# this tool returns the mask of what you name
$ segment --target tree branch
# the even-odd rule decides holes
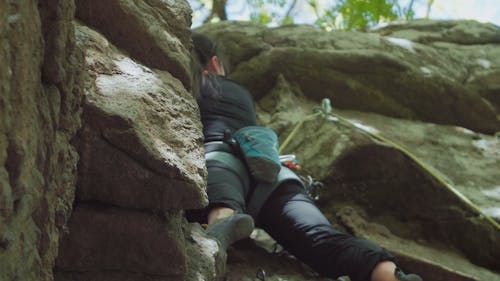
[[[227,0],[213,0],[212,3],[212,9],[209,16],[202,22],[205,23],[210,22],[213,18],[217,17],[222,21],[226,21],[227,19],[227,15],[226,8]]]
[[[430,11],[431,11],[431,7],[433,4],[434,0],[428,0],[427,9],[425,18],[428,19],[429,19]]]
[[[296,5],[298,1],[297,0],[293,0],[292,4],[291,4],[286,13],[285,12],[284,20],[290,17],[291,12],[292,12]]]

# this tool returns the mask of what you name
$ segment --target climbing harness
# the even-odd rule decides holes
[[[339,121],[361,131],[378,140],[393,147],[401,152],[417,163],[420,167],[426,171],[448,190],[453,193],[465,204],[474,211],[475,211],[478,216],[485,219],[490,223],[498,230],[500,230],[500,225],[493,219],[482,211],[471,201],[447,182],[430,167],[419,159],[408,150],[401,145],[381,135],[372,132],[355,124],[346,118],[332,111],[331,102],[327,97],[321,101],[321,107],[315,109],[313,114],[306,116],[297,124],[283,143],[279,150],[281,154],[289,143],[297,133],[300,127],[306,122],[314,119],[319,116],[320,116],[330,121]]]

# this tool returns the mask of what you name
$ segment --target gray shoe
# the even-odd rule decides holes
[[[397,280],[402,281],[423,281],[421,277],[415,274],[405,274],[400,268],[396,268],[395,271],[395,276]]]
[[[206,232],[209,236],[216,238],[219,242],[223,250],[226,251],[229,246],[235,242],[242,239],[249,237],[252,232],[254,228],[254,222],[251,216],[244,214],[235,214],[225,218],[218,219],[207,227]]]

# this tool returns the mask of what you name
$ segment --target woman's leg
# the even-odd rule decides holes
[[[207,162],[207,169],[208,173],[207,192],[209,202],[209,206],[201,211],[190,211],[186,214],[188,219],[197,221],[202,223],[207,222],[208,226],[206,230],[207,234],[217,239],[222,249],[226,250],[233,243],[250,235],[254,227],[253,219],[249,215],[243,214],[244,210],[244,199],[248,188],[244,186],[241,176],[221,163]]]
[[[368,281],[372,279],[372,272],[381,273],[382,279],[377,274],[373,280],[396,280],[394,276],[394,257],[369,241],[351,236],[340,232],[334,229],[309,196],[305,194],[303,189],[298,183],[291,181],[281,185],[264,204],[258,219],[258,225],[267,232],[288,251],[320,273],[326,276],[336,278],[347,274],[354,281]],[[383,261],[381,271],[373,271]],[[388,267],[392,267],[392,273],[388,276],[386,272]]]
[[[213,161],[211,162],[207,162],[207,170],[208,174],[207,181],[207,192],[209,204],[206,208],[198,210],[190,210],[186,211],[186,216],[189,221],[193,221],[201,223],[206,223],[210,224],[217,219],[229,216],[235,213],[244,213],[245,207],[245,199],[247,187],[245,188],[240,175],[237,175],[233,170],[226,168],[223,164]]]
[[[211,209],[210,208],[207,218],[207,222],[209,225],[216,221],[218,219],[220,219],[228,217],[234,214],[236,212],[232,209],[227,207],[215,207]]]

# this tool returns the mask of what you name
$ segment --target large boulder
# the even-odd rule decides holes
[[[285,148],[284,153],[295,152],[302,165],[304,174],[311,174],[326,183],[319,204],[328,216],[353,234],[371,239],[406,258],[410,257],[425,264],[426,260],[443,267],[474,276],[488,276],[492,274],[471,264],[464,266],[468,259],[475,263],[491,269],[498,268],[500,236],[498,224],[486,215],[494,213],[500,200],[496,194],[500,158],[498,152],[498,139],[459,127],[439,125],[391,118],[375,114],[333,109],[339,117],[317,118],[304,123]],[[271,94],[258,101],[259,121],[278,132],[282,141],[286,139],[297,124],[313,111],[314,103],[307,100],[299,90],[282,78]],[[455,249],[461,250],[460,267],[432,253],[432,247],[442,250],[443,255],[456,257]],[[412,255],[412,249],[421,249],[426,254]],[[413,244],[406,250],[402,250],[401,244]],[[377,227],[366,227],[368,222],[377,223]],[[390,243],[394,240],[409,242]],[[381,225],[385,231],[379,231]]]
[[[219,245],[216,240],[206,234],[204,229],[197,223],[191,223],[185,227],[185,234],[187,261],[187,267],[188,269],[185,280],[192,281],[218,281],[225,280],[226,272],[226,267],[227,253],[219,248]]]
[[[43,1],[0,1],[0,213],[0,280],[34,280],[49,281],[53,279],[52,270],[57,253],[59,236],[64,232],[66,221],[71,212],[74,196],[78,155],[70,141],[80,126],[81,101],[83,91],[81,66],[83,59],[81,52],[75,45],[73,20],[74,12],[74,1],[47,0]]]
[[[442,42],[467,46],[469,45],[500,44],[500,31],[497,25],[489,23],[480,23],[474,20],[460,20],[436,21],[424,20],[420,19],[404,23],[397,23],[388,25],[371,31],[387,36],[405,39],[424,44],[430,44]]]
[[[398,37],[400,33],[381,32],[379,33],[329,32],[321,31],[311,26],[288,26],[270,29],[258,25],[246,23],[220,23],[201,27],[199,31],[207,34],[220,44],[223,53],[227,54],[225,61],[231,71],[229,76],[247,86],[257,99],[263,97],[275,86],[280,75],[300,88],[308,98],[318,101],[326,97],[331,98],[337,108],[374,112],[389,116],[443,124],[455,124],[485,133],[493,133],[500,130],[500,122],[497,117],[499,111],[492,104],[495,98],[489,101],[483,97],[495,95],[498,84],[494,76],[499,66],[498,55],[499,26],[485,26],[480,33],[489,34],[484,39],[469,42],[465,45],[460,41],[437,44],[427,44]],[[472,25],[473,30],[478,30],[478,25]]]
[[[177,214],[173,220],[171,216],[161,217],[145,212],[134,212],[111,207],[86,205],[77,207],[69,223],[73,233],[69,233],[69,238],[61,244],[61,254],[58,258],[58,265],[56,269],[55,280],[60,281],[108,281],[112,280],[127,281],[176,281],[180,280],[195,281],[217,281],[224,280],[226,260],[226,253],[220,250],[218,244],[214,239],[207,236],[199,224],[186,224],[183,218]]]
[[[483,215],[498,206],[494,183],[498,181],[497,167],[500,159],[496,147],[499,143],[495,137],[473,132],[460,127],[439,125],[387,117],[377,114],[334,109],[333,113],[340,117],[317,118],[304,123],[286,147],[284,153],[295,152],[302,167],[301,175],[314,175],[325,183],[325,188],[321,189],[318,204],[337,229],[374,241],[397,256],[401,266],[407,271],[418,272],[426,280],[449,281],[497,280],[500,275],[494,271],[498,266],[498,254],[499,230]],[[238,280],[251,280],[257,273],[266,275],[266,280],[330,280],[318,275],[292,257],[259,229],[252,236],[253,240],[240,243],[230,251],[227,269],[228,278]],[[257,104],[259,122],[277,131],[282,142],[290,136],[291,131],[320,105],[308,100],[299,88],[280,77],[277,86]],[[479,211],[464,200],[464,194],[469,196]],[[437,180],[436,175],[443,181]]]
[[[125,0],[110,0],[106,1],[94,0],[76,0],[77,10],[76,17],[103,33],[112,43],[128,53],[132,57],[140,61],[148,67],[156,68],[166,71],[181,81],[186,88],[191,88],[190,57],[190,42],[191,8],[186,1],[167,1],[149,0],[143,1]]]
[[[257,100],[259,123],[276,130],[282,142],[290,140],[284,152],[295,152],[303,168],[301,173],[321,179],[325,184],[318,204],[337,227],[352,234],[373,240],[397,255],[407,270],[421,272],[426,280],[489,280],[498,278],[498,274],[490,270],[498,268],[500,257],[500,233],[496,215],[499,201],[497,190],[499,157],[497,137],[484,134],[499,131],[498,108],[493,97],[497,89],[499,27],[473,22],[418,22],[412,24],[385,28],[370,33],[324,32],[309,26],[289,26],[270,29],[250,23],[220,23],[203,26],[199,30],[218,42],[231,77],[249,88]],[[256,271],[267,257],[263,252],[255,258],[255,248],[237,251],[243,262],[228,265],[229,272],[246,272],[248,276]],[[316,109],[323,98],[330,98],[339,117],[317,118],[304,123],[292,139],[286,139],[297,125]],[[272,270],[280,261],[266,262],[266,271],[273,272],[266,279],[297,278],[303,273],[289,274]]]
[[[393,24],[374,31],[385,36],[399,38],[431,46],[447,54],[451,60],[461,65],[462,69],[462,75],[461,79],[465,87],[469,88],[470,90],[478,93],[496,107],[497,115],[500,110],[500,49],[497,44],[500,44],[500,29],[496,26],[492,24],[485,24],[474,21],[425,21],[421,20],[408,23],[409,24]]]
[[[77,271],[91,280],[94,275],[106,275],[106,273],[127,272],[141,273],[146,276],[158,276],[158,280],[182,280],[186,269],[186,255],[182,230],[182,215],[163,217],[150,213],[103,206],[95,206],[83,204],[79,204],[75,209],[68,224],[70,232],[62,241],[57,262],[57,270],[63,273],[58,275],[58,280],[66,280],[61,277]]]
[[[128,208],[158,210],[202,208],[207,202],[205,190],[205,170],[203,152],[200,147],[202,142],[201,124],[195,100],[179,81],[166,72],[149,69],[125,56],[115,48],[102,36],[88,28],[83,26],[78,28],[78,39],[86,53],[87,68],[92,81],[86,82],[86,96],[83,116],[84,124],[76,142],[80,152],[79,179],[77,193],[78,199],[84,201],[93,200]]]
[[[56,265],[55,279],[60,281],[69,280],[147,280],[162,281],[195,279],[201,274],[210,277],[204,280],[220,280],[223,273],[225,258],[214,240],[207,237],[183,219],[183,210],[201,208],[207,204],[205,185],[206,172],[202,147],[202,134],[200,118],[194,97],[178,79],[164,71],[152,69],[127,57],[104,37],[89,27],[78,25],[76,29],[77,42],[85,52],[85,68],[89,74],[85,84],[85,98],[83,108],[83,125],[74,141],[80,156],[75,208],[68,225],[69,234],[63,237]]]

